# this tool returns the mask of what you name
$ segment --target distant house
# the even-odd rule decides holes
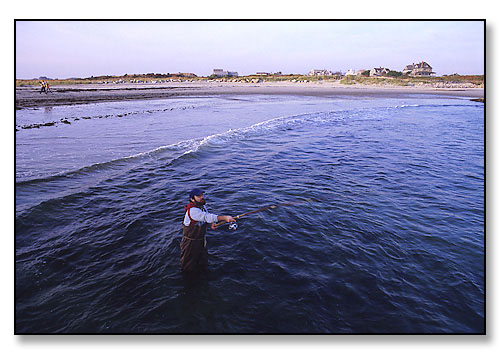
[[[423,61],[416,64],[415,63],[408,65],[406,65],[402,72],[404,76],[405,75],[408,75],[413,77],[424,76],[430,76],[436,73],[432,71],[432,67],[427,63]]]
[[[384,68],[380,67],[378,68],[374,68],[370,70],[370,76],[383,76],[387,74],[390,70],[388,68]]]
[[[227,76],[227,71],[226,71],[222,69],[213,69],[213,75],[216,76],[220,77]]]
[[[212,75],[219,77],[234,76],[238,76],[238,72],[234,72],[228,71],[221,69],[213,69],[213,73]]]
[[[264,76],[271,75],[270,73],[266,72],[256,72],[256,75]]]
[[[409,64],[404,67],[403,72],[402,70],[403,75],[408,75],[412,72],[414,68],[414,64]]]
[[[310,76],[332,76],[333,74],[330,70],[322,69],[313,69],[307,74]]]
[[[345,75],[348,76],[356,76],[356,72],[352,69],[349,69],[346,73]]]

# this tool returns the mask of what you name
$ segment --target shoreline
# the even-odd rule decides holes
[[[59,85],[52,87],[50,94],[40,94],[39,87],[32,86],[16,87],[15,108],[20,109],[65,105],[83,104],[118,101],[147,100],[186,97],[226,95],[290,95],[331,97],[340,96],[365,97],[402,97],[421,94],[478,98],[484,98],[484,88],[465,88],[461,87],[445,88],[426,86],[415,86],[411,87],[399,86],[359,85],[361,84],[347,85],[327,82],[313,83],[270,82],[252,83],[214,82],[175,82],[173,83],[151,84],[133,84],[129,83],[117,84],[85,84]]]

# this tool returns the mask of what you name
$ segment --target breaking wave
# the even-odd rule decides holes
[[[236,139],[240,140],[250,136],[258,135],[265,131],[269,131],[284,128],[289,128],[303,123],[320,122],[327,120],[342,120],[347,111],[333,111],[331,112],[318,112],[301,114],[283,117],[274,118],[242,128],[236,129],[230,129],[224,132],[210,135],[203,137],[186,140],[152,149],[147,151],[103,162],[96,163],[73,170],[60,172],[52,175],[30,179],[16,181],[16,186],[20,186],[52,181],[58,179],[73,178],[79,175],[86,175],[93,172],[114,167],[126,162],[148,158],[153,158],[160,154],[171,153],[167,158],[172,162],[182,157],[196,152],[205,146],[212,145],[217,145],[227,143]]]

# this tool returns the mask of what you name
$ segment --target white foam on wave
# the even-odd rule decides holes
[[[230,129],[224,132],[214,134],[203,137],[186,140],[175,143],[162,146],[143,152],[137,153],[127,156],[118,158],[108,161],[95,163],[88,166],[81,167],[73,170],[64,171],[48,176],[42,176],[30,179],[16,181],[16,184],[25,184],[42,182],[60,178],[65,178],[97,170],[131,160],[151,157],[169,150],[172,150],[174,154],[168,158],[168,164],[180,158],[190,154],[198,152],[202,147],[212,144],[225,144],[236,139],[243,139],[249,135],[259,134],[265,131],[273,130],[282,127],[288,127],[307,122],[320,122],[333,119],[332,114],[339,114],[340,111],[327,112],[321,111],[319,112],[303,113],[295,115],[279,117],[256,123],[250,126],[236,129]],[[341,114],[337,119],[343,118]]]
[[[402,104],[404,105],[399,105],[395,106],[395,108],[399,108],[414,107],[419,107],[422,105],[416,104]]]
[[[283,128],[287,128],[291,126],[308,122],[325,122],[333,119],[340,120],[345,117],[345,111],[331,111],[327,112],[322,111],[318,112],[304,113],[295,115],[279,117],[256,123],[250,126],[236,129],[230,129],[224,132],[210,135],[205,137],[188,140],[164,147],[157,148],[153,151],[162,150],[168,147],[178,147],[184,145],[190,147],[178,156],[179,157],[196,152],[201,148],[210,144],[223,144],[236,139],[244,139],[250,135],[259,134],[263,132]]]

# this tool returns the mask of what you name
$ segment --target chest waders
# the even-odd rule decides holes
[[[185,208],[188,214],[190,221],[190,225],[188,226],[183,225],[183,237],[180,244],[181,254],[180,262],[182,271],[188,272],[197,270],[197,269],[205,267],[208,265],[208,251],[206,247],[206,240],[205,236],[207,227],[207,224],[193,220],[190,215],[190,209],[193,207],[199,207],[190,202]]]

